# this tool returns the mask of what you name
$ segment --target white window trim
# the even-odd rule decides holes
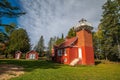
[[[64,56],[67,56],[66,49],[64,49]]]
[[[62,56],[61,50],[58,50],[57,52],[58,56]]]

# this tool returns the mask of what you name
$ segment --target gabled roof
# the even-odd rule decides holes
[[[25,54],[34,53],[38,53],[36,51],[32,50],[28,52]]]
[[[60,48],[64,48],[73,46],[73,45],[77,40],[79,38],[76,37],[72,37],[74,38],[67,39],[57,47]]]

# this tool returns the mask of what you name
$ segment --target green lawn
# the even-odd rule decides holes
[[[116,63],[101,63],[94,66],[79,66],[73,67],[65,65],[54,63],[50,61],[37,61],[21,60],[0,60],[0,64],[13,64],[23,66],[25,69],[26,74],[25,72],[25,74],[15,78],[11,79],[12,80],[120,80],[120,64]]]

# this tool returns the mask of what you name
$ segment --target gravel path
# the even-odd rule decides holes
[[[0,80],[9,80],[10,78],[17,77],[23,74],[24,74],[23,68],[24,69],[23,67],[9,64],[3,64],[1,65],[0,66]]]

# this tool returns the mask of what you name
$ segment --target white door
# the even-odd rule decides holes
[[[30,59],[35,59],[35,54],[30,54]]]
[[[17,55],[17,59],[19,59],[20,58],[20,54],[18,53]]]
[[[78,56],[81,60],[82,58],[82,49],[80,47],[78,50]]]
[[[33,54],[33,59],[35,59],[35,54]]]

